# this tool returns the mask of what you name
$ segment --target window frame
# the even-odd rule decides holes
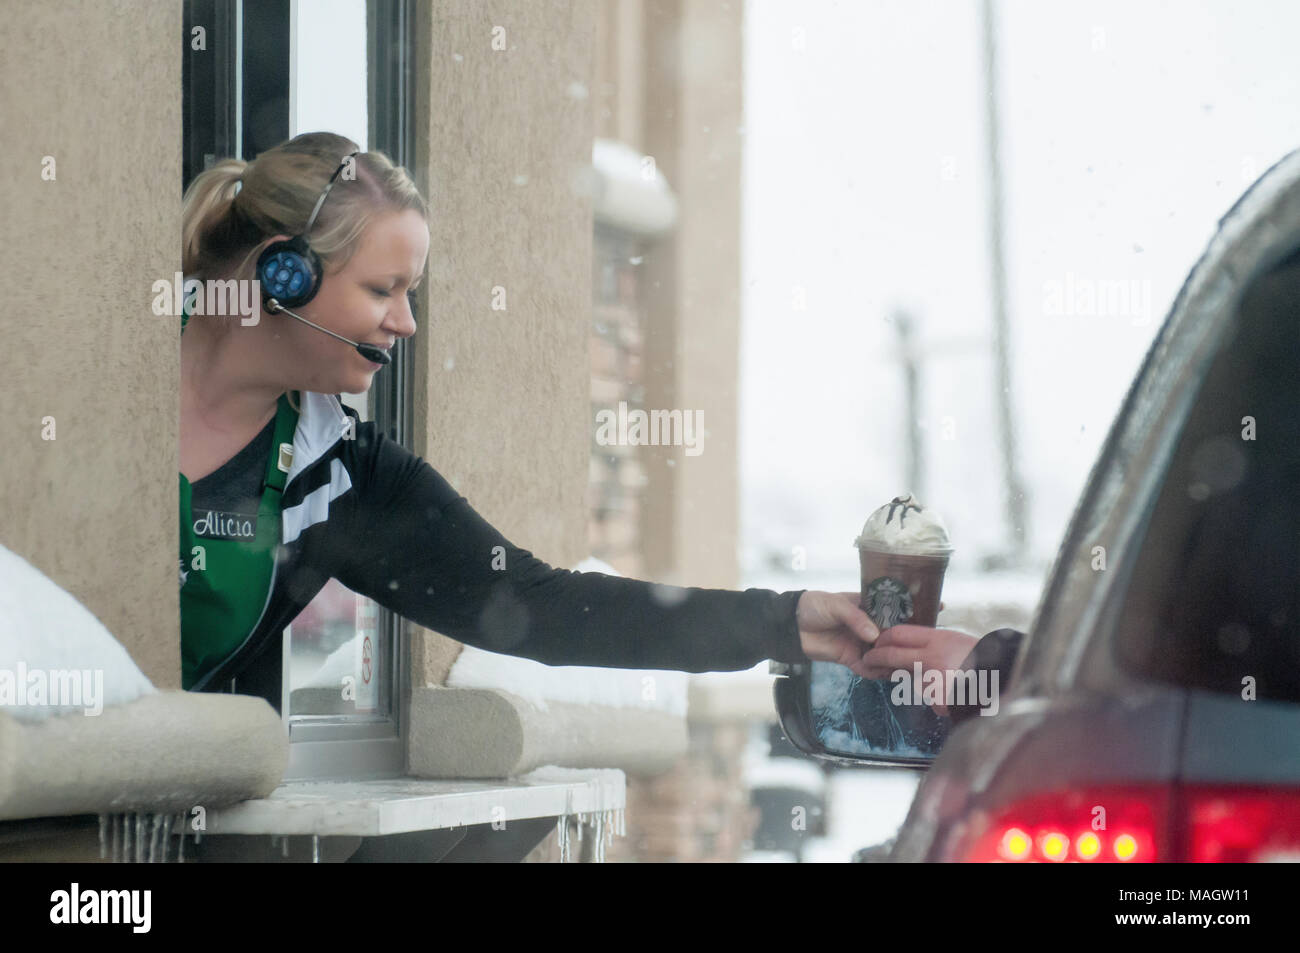
[[[245,159],[289,137],[289,112],[292,0],[266,0],[246,7],[243,0],[185,0],[186,54],[184,61],[183,188],[218,156],[236,155]],[[288,710],[289,627],[282,632],[282,677],[281,714],[291,745],[284,780],[369,779],[403,776],[409,700],[407,657],[409,623],[380,605],[378,623],[381,665],[389,684],[381,687],[381,710],[375,714],[295,715]],[[407,0],[366,0],[368,148],[385,152],[399,165],[414,168],[416,4]],[[414,351],[408,340],[397,341],[391,365],[378,372],[368,396],[376,429],[402,446],[412,447],[414,432]],[[206,51],[190,49],[190,30],[196,25],[207,26]],[[251,34],[261,49],[282,50],[282,56],[242,55]],[[416,296],[417,321],[422,315],[420,295]]]

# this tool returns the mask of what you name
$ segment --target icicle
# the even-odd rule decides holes
[[[170,845],[170,840],[173,817],[170,813],[163,817],[163,832],[162,836],[163,846],[163,851],[162,862],[166,863]]]
[[[178,848],[178,862],[184,863],[184,847],[186,836],[186,821],[187,817],[183,812],[179,817],[179,832],[180,834]]]
[[[108,820],[108,816],[104,814],[99,814],[98,818],[99,828],[99,856],[102,861],[106,856],[106,829]]]
[[[583,839],[583,833],[586,822],[586,813],[579,813],[577,830],[579,843],[581,843]]]
[[[594,826],[594,834],[595,840],[593,853],[595,863],[603,863],[604,859],[604,812],[596,816],[598,817]]]
[[[112,839],[111,848],[112,863],[121,863],[121,837],[122,817],[118,814],[113,814],[110,819],[111,827],[111,837]]]
[[[319,840],[319,835],[312,835],[312,863],[320,863]]]
[[[286,834],[281,841],[282,858],[289,858],[289,838]]]
[[[568,830],[569,816],[565,814],[558,819],[557,832],[557,837],[560,854],[560,863],[568,863],[569,845]]]
[[[143,827],[144,816],[139,813],[135,813],[135,863],[143,863],[145,859],[145,839]]]
[[[159,815],[155,813],[151,813],[148,820],[149,836],[148,863],[158,863],[158,841],[161,831],[161,820]]]

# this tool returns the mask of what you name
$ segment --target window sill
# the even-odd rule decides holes
[[[435,780],[412,778],[351,781],[295,781],[284,783],[267,797],[207,812],[205,835],[291,835],[375,837],[539,818],[622,811],[627,804],[624,772],[614,769],[569,769],[546,766],[515,778],[495,780]]]

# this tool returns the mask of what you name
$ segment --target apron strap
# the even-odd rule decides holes
[[[271,451],[267,464],[266,475],[263,486],[263,491],[272,490],[282,494],[286,484],[293,453],[293,438],[298,420],[298,414],[289,402],[287,394],[282,394],[279,401]]]

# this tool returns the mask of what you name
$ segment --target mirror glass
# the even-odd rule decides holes
[[[932,760],[946,740],[952,722],[924,704],[908,672],[900,672],[890,679],[866,680],[839,663],[813,662],[811,666],[810,691],[811,726],[816,740],[832,754]]]

